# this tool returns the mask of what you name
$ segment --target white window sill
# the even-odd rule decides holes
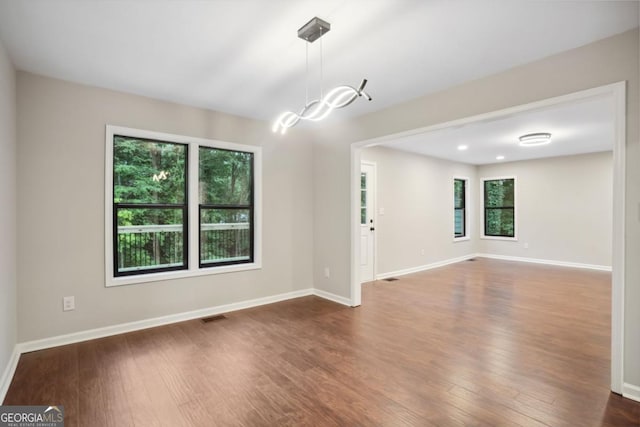
[[[480,237],[480,239],[487,240],[493,240],[506,241],[510,241],[517,242],[518,241],[517,237],[510,237],[490,236],[484,236],[484,235]]]
[[[453,242],[458,242],[469,241],[471,240],[470,236],[463,236],[461,237],[454,237]]]
[[[177,279],[201,276],[210,275],[261,269],[261,263],[249,263],[245,264],[238,264],[225,266],[196,269],[190,270],[184,270],[135,275],[133,276],[111,277],[107,278],[105,287],[112,287],[143,283]]]

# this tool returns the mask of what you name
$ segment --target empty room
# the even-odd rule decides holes
[[[546,2],[405,0],[150,1],[0,0],[0,426],[276,426],[280,425],[545,426],[640,426],[640,102],[640,3],[633,1],[550,1]]]

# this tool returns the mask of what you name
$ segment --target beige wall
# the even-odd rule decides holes
[[[1,43],[0,44],[0,381],[16,344],[17,319],[16,306],[17,285],[16,268],[16,92],[15,71]]]
[[[362,160],[376,162],[377,176],[376,200],[378,208],[384,208],[384,215],[376,214],[376,235],[377,275],[391,273],[419,267],[438,262],[473,254],[477,235],[473,226],[466,234],[474,239],[453,242],[453,177],[457,176],[469,178],[469,201],[471,205],[476,195],[476,166],[452,162],[383,147],[373,147],[362,150]],[[478,211],[469,205],[469,212]]]
[[[639,34],[637,29],[613,37],[443,91],[429,95],[325,129],[317,133],[314,148],[314,242],[314,274],[316,286],[346,297],[350,296],[350,143],[472,116],[621,81],[627,81],[626,204],[626,241],[624,359],[625,382],[640,386],[640,311],[637,306],[640,296],[640,219],[638,212],[640,201],[640,178],[639,107],[640,72],[639,67]],[[322,276],[322,266],[329,266],[333,273],[328,280]],[[375,96],[375,82],[371,81],[370,91]],[[326,174],[330,167],[332,174]]]
[[[516,176],[517,212],[517,242],[481,239],[477,249],[481,253],[522,257],[601,266],[611,266],[612,246],[612,218],[613,158],[611,152],[488,165],[478,167],[478,179],[503,176]]]
[[[351,203],[349,186],[350,178],[350,149],[348,143],[339,143],[342,139],[338,138],[333,142],[324,142],[320,139],[313,144],[313,196],[314,216],[313,221],[314,249],[313,264],[314,286],[319,289],[350,299],[350,239],[349,208]],[[324,268],[329,268],[331,272],[330,277],[325,277]]]
[[[268,124],[209,111],[71,83],[20,72],[18,78],[18,272],[20,284],[18,291],[18,337],[21,342],[273,295],[312,287],[312,202],[311,143],[298,132],[290,132],[286,138],[272,136]],[[258,270],[116,287],[105,288],[104,178],[105,128],[108,124],[263,146],[263,268]],[[62,312],[62,296],[75,295],[76,311]]]

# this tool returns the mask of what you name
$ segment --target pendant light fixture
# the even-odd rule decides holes
[[[322,85],[323,72],[322,61],[322,39],[320,42],[320,61],[321,89],[320,98],[310,101],[308,99],[308,45],[319,39],[330,30],[330,24],[317,17],[316,16],[298,30],[298,37],[306,41],[306,54],[307,96],[305,106],[301,109],[299,113],[288,111],[281,114],[276,120],[273,125],[272,130],[284,134],[288,128],[295,126],[300,120],[319,121],[327,117],[333,110],[345,107],[349,105],[359,97],[363,96],[370,101],[373,99],[364,91],[367,82],[364,78],[357,88],[346,85],[337,86],[323,96]]]

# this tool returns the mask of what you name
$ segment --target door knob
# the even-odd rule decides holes
[[[370,231],[375,231],[375,228],[374,227],[370,227]]]

